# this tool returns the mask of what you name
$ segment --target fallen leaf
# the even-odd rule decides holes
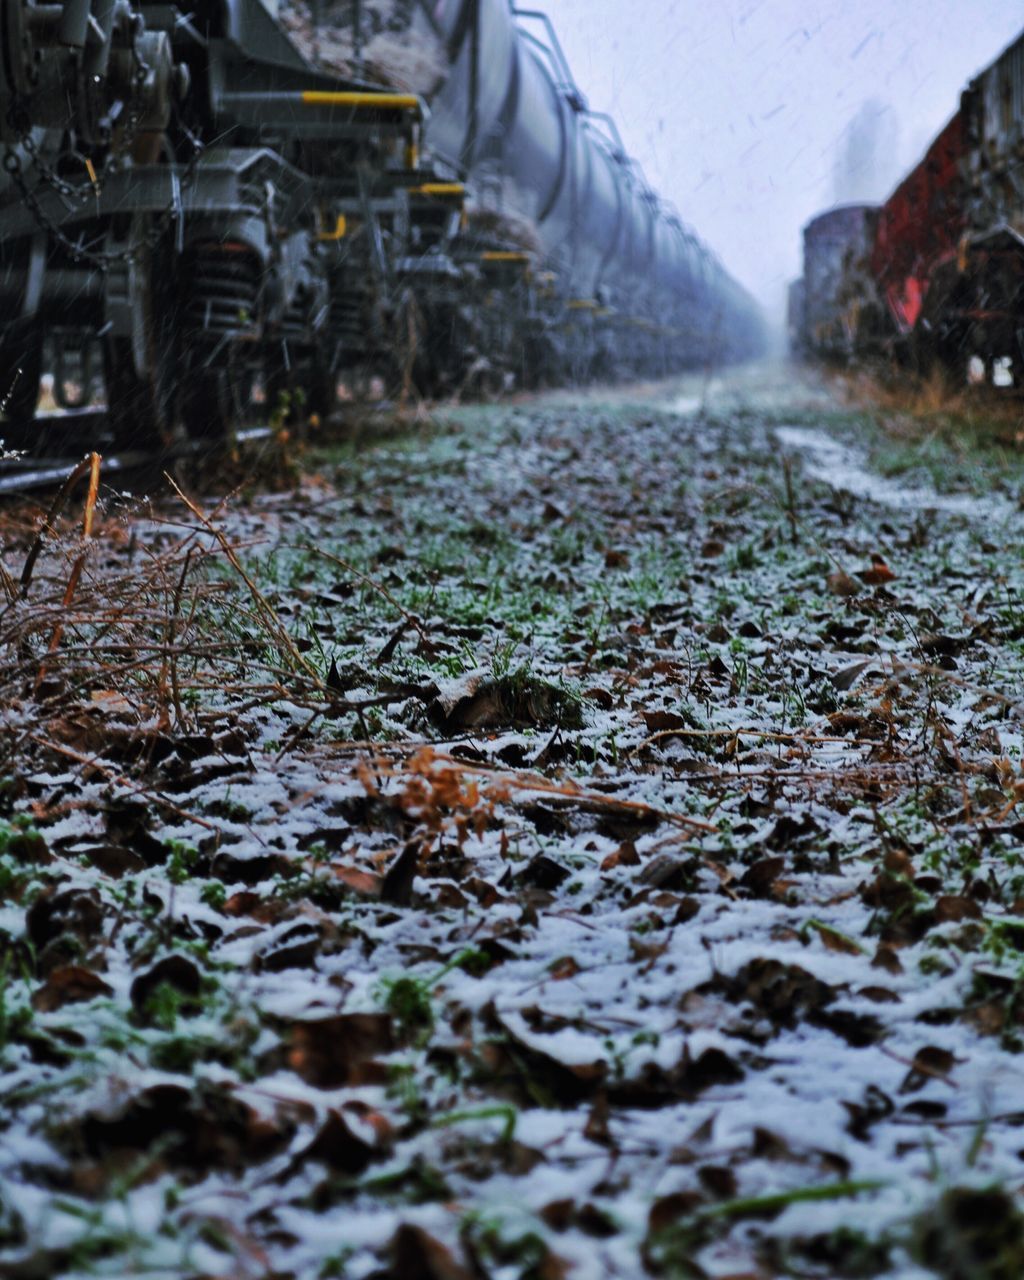
[[[380,1275],[380,1280],[475,1280],[472,1273],[456,1260],[450,1249],[420,1227],[409,1224],[401,1224],[388,1245],[390,1264],[388,1271]]]
[[[604,710],[609,711],[613,709],[615,705],[615,700],[611,693],[606,690],[599,687],[594,687],[584,691],[583,696],[585,699],[596,704]]]
[[[880,555],[875,554],[871,556],[872,564],[869,569],[857,571],[857,577],[867,585],[872,586],[884,585],[894,580],[896,575]]]
[[[626,841],[616,850],[604,858],[599,869],[603,871],[611,871],[621,866],[628,867],[634,867],[641,864],[641,859],[635,845],[632,841]]]
[[[648,1232],[652,1237],[662,1234],[681,1220],[691,1217],[707,1203],[704,1195],[697,1191],[680,1191],[663,1196],[654,1201],[648,1213]]]
[[[832,594],[842,597],[852,597],[860,594],[860,588],[855,580],[841,570],[836,570],[826,576],[826,584]]]
[[[391,1144],[391,1128],[385,1118],[377,1113],[376,1122],[364,1120],[362,1127],[369,1132],[360,1133],[357,1117],[346,1115],[345,1111],[331,1108],[312,1142],[297,1155],[294,1164],[294,1172],[300,1172],[306,1160],[311,1159],[322,1162],[334,1171],[351,1176],[361,1175],[371,1163],[387,1154]]]
[[[806,927],[815,931],[827,950],[840,954],[859,956],[864,955],[864,949],[853,939],[839,931],[818,920],[808,920]]]
[[[85,967],[77,965],[68,965],[56,968],[51,971],[45,983],[35,994],[32,1001],[34,1008],[43,1013],[53,1012],[67,1004],[92,1000],[99,996],[113,996],[113,988],[95,973]]]
[[[391,1018],[388,1014],[352,1013],[292,1023],[287,1061],[289,1066],[307,1083],[319,1088],[335,1088],[343,1085],[357,1083],[364,1067],[379,1055],[389,1054],[395,1046]]]
[[[556,981],[563,981],[574,977],[580,973],[580,966],[572,955],[562,957],[549,965],[549,972],[552,979]]]
[[[363,871],[351,866],[340,866],[336,865],[331,868],[332,873],[336,879],[348,889],[359,896],[370,898],[380,898],[382,891],[383,877],[375,873]]]
[[[859,679],[872,665],[871,659],[851,664],[837,672],[830,677],[832,685],[837,691],[845,692],[851,689]]]
[[[691,730],[692,723],[679,714],[663,710],[642,713],[648,733],[653,734],[660,733],[665,734],[677,730]]]
[[[958,1062],[953,1053],[938,1046],[929,1045],[918,1050],[914,1057],[912,1065],[899,1088],[901,1093],[914,1092],[924,1087],[929,1081],[937,1079],[947,1084],[954,1084],[948,1077]]]
[[[553,859],[544,854],[537,854],[515,878],[517,884],[526,887],[550,891],[556,889],[570,877],[571,872]]]
[[[786,870],[787,860],[780,855],[761,859],[751,865],[740,879],[739,884],[750,891],[753,896],[763,898],[774,896],[777,881]]]

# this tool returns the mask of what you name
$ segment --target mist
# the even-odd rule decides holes
[[[626,143],[656,190],[668,199],[776,319],[782,314],[785,284],[799,273],[800,229],[810,217],[838,202],[884,200],[959,106],[960,93],[970,78],[995,58],[1021,28],[1020,0],[904,0],[896,7],[887,0],[724,0],[712,5],[695,5],[686,0],[650,0],[626,6],[618,0],[550,0],[545,4],[577,80],[593,108],[614,113]]]
[[[841,137],[833,163],[833,179],[832,202],[836,204],[870,202],[893,187],[899,180],[899,124],[892,106],[874,97],[864,102]]]

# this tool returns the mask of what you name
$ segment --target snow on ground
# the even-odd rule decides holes
[[[207,526],[166,505],[105,521],[69,625],[52,643],[70,552],[51,544],[26,601],[9,596],[0,621],[5,657],[0,860],[0,1274],[433,1278],[885,1276],[1010,1280],[1024,1255],[1020,978],[1024,953],[1020,672],[1024,622],[1015,463],[993,471],[993,491],[957,496],[867,475],[860,417],[816,387],[755,372],[644,395],[560,396],[442,414],[436,426],[363,448],[328,451],[299,491],[206,503]],[[10,523],[2,563],[16,581],[28,538]]]

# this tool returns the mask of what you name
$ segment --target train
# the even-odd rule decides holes
[[[856,205],[825,211],[805,226],[803,236],[803,275],[790,289],[787,326],[793,350],[837,362],[884,360],[926,375],[940,368],[958,384],[974,381],[1007,388],[1024,388],[1024,31],[962,92],[960,104],[919,162],[881,205]]]
[[[766,343],[761,310],[673,208],[655,194],[623,146],[613,120],[588,107],[545,14],[499,0],[201,0],[181,7],[163,0],[0,0],[3,27],[0,66],[0,435],[6,447],[43,453],[60,414],[39,412],[40,380],[47,371],[62,410],[105,400],[104,432],[115,444],[225,437],[258,415],[326,415],[335,410],[340,386],[355,395],[377,380],[428,398],[479,387],[532,386],[596,378],[648,377],[757,355]]]

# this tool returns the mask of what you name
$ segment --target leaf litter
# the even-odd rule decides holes
[[[734,395],[565,398],[450,411],[428,430],[368,446],[323,448],[295,491],[132,505],[93,489],[43,517],[24,507],[3,514],[0,625],[0,1274],[439,1278],[879,1276],[1016,1277],[1022,1245],[1024,954],[1021,530],[1010,463],[999,503],[890,502],[888,492],[837,487],[802,461],[794,432],[829,432],[850,457],[863,422],[857,410],[757,389]]]

